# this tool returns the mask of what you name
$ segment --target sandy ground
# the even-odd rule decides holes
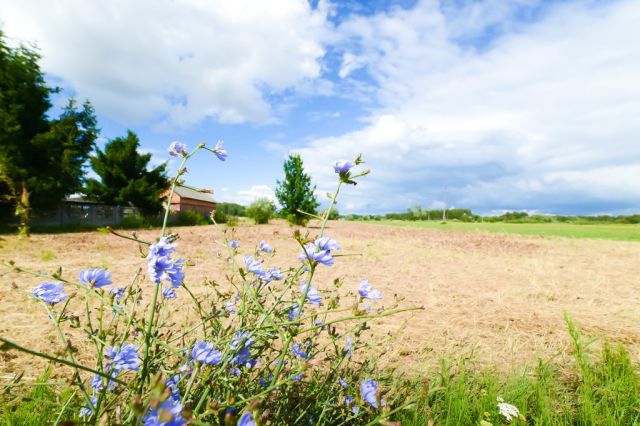
[[[501,370],[519,369],[535,363],[539,357],[567,356],[571,351],[562,312],[567,311],[587,335],[624,343],[636,360],[640,354],[640,243],[536,237],[481,233],[450,232],[355,223],[331,222],[326,233],[340,242],[343,253],[357,255],[337,258],[334,268],[322,268],[316,283],[321,290],[335,278],[343,279],[345,291],[356,287],[364,276],[385,295],[382,305],[390,305],[394,294],[404,298],[401,306],[423,306],[424,310],[385,319],[372,331],[379,340],[403,327],[398,338],[386,346],[385,363],[420,372],[429,369],[444,355],[465,356],[472,354],[478,365],[492,365]],[[54,235],[35,235],[28,241],[5,235],[0,241],[0,261],[13,260],[22,267],[51,273],[62,265],[64,275],[71,278],[86,267],[106,267],[112,272],[115,285],[126,286],[136,269],[145,266],[135,243],[101,233],[78,233]],[[0,266],[0,335],[47,353],[63,353],[47,314],[24,293],[44,280],[26,275],[18,275]],[[194,265],[187,271],[187,282],[195,289],[204,278],[224,281],[224,265],[218,256],[222,251],[214,242],[220,238],[214,227],[176,228],[180,235],[178,254]],[[277,250],[273,264],[296,265],[297,243],[291,238],[292,228],[279,221],[275,224],[237,227],[237,238],[243,243],[241,252],[251,252],[253,245],[264,239]],[[0,383],[22,370],[27,378],[35,378],[47,363],[15,352],[0,353]],[[74,341],[80,360],[89,354],[80,338]],[[142,230],[140,237],[152,239],[158,232]],[[148,300],[153,283],[149,282],[146,296]],[[186,297],[178,301],[188,307]],[[311,234],[319,232],[317,228],[310,228]]]

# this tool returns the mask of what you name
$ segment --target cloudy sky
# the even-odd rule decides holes
[[[166,145],[178,139],[192,146],[203,140],[212,144],[223,138],[230,154],[225,164],[205,155],[191,162],[188,183],[215,189],[218,199],[246,203],[259,196],[270,196],[289,152],[300,152],[321,196],[335,186],[332,162],[362,154],[372,172],[357,188],[348,190],[338,206],[341,213],[402,211],[411,206],[440,207],[446,190],[450,205],[487,213],[513,209],[565,214],[625,213],[640,211],[640,2],[636,0],[591,1],[495,0],[362,0],[325,1],[287,0],[102,0],[4,0],[0,13],[0,25],[11,43],[35,42],[43,57],[41,64],[51,84],[64,88],[57,105],[70,96],[89,100],[95,105],[102,130],[101,144],[132,129],[140,136],[144,151],[153,153],[155,162],[167,161]]]

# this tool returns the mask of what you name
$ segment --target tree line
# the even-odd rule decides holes
[[[65,197],[77,193],[83,194],[94,200],[109,204],[134,205],[144,215],[155,215],[162,207],[161,194],[168,186],[165,164],[150,168],[151,155],[139,153],[140,139],[131,131],[107,142],[103,152],[95,145],[100,132],[94,109],[88,100],[80,106],[72,97],[57,117],[51,117],[52,95],[60,92],[59,88],[49,86],[39,65],[40,56],[35,49],[24,45],[10,48],[4,35],[0,31],[0,215],[14,215],[19,218],[21,234],[28,234],[30,220],[33,210],[45,210],[53,208]],[[87,163],[99,178],[88,178]]]

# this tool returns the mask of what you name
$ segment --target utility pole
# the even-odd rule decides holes
[[[447,202],[447,198],[448,192],[446,188],[445,187],[444,194],[444,200],[443,217],[442,221],[446,222],[446,218]]]

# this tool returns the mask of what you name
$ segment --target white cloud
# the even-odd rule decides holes
[[[247,206],[259,198],[267,198],[275,203],[276,201],[274,191],[269,185],[252,185],[250,188],[236,191],[228,190],[223,190],[224,194],[220,195],[220,201],[236,203]]]
[[[368,123],[361,130],[311,142],[300,150],[321,191],[330,190],[334,177],[329,166],[337,158],[350,158],[361,151],[374,172],[351,194],[354,210],[395,210],[441,198],[443,188],[448,187],[452,204],[483,210],[499,208],[563,209],[589,205],[638,206],[640,167],[640,82],[640,45],[637,41],[637,24],[640,20],[640,3],[632,0],[605,3],[572,2],[549,8],[538,23],[515,23],[510,7],[492,13],[482,10],[456,17],[442,11],[435,2],[422,2],[410,10],[397,9],[370,17],[356,17],[341,25],[340,30],[348,41],[345,55],[355,55],[377,86],[377,97],[382,106],[368,117]],[[511,21],[503,26],[505,32],[482,51],[458,41],[466,34],[481,34],[483,25],[494,25],[499,16]],[[474,5],[491,9],[491,0]],[[350,69],[352,58],[343,63],[343,70]]]
[[[0,11],[0,22],[8,35],[14,38],[37,42],[43,55],[42,66],[45,71],[62,78],[82,97],[90,98],[98,112],[126,124],[149,121],[186,125],[197,123],[205,117],[213,117],[222,122],[264,121],[271,118],[271,107],[264,96],[289,88],[300,86],[306,89],[321,73],[320,61],[324,54],[322,40],[326,34],[328,9],[324,2],[313,10],[306,0],[272,0],[267,2],[246,0],[189,0],[177,2],[166,0],[113,0],[101,2],[78,0],[62,0],[51,2],[36,0],[9,0],[4,2]]]

